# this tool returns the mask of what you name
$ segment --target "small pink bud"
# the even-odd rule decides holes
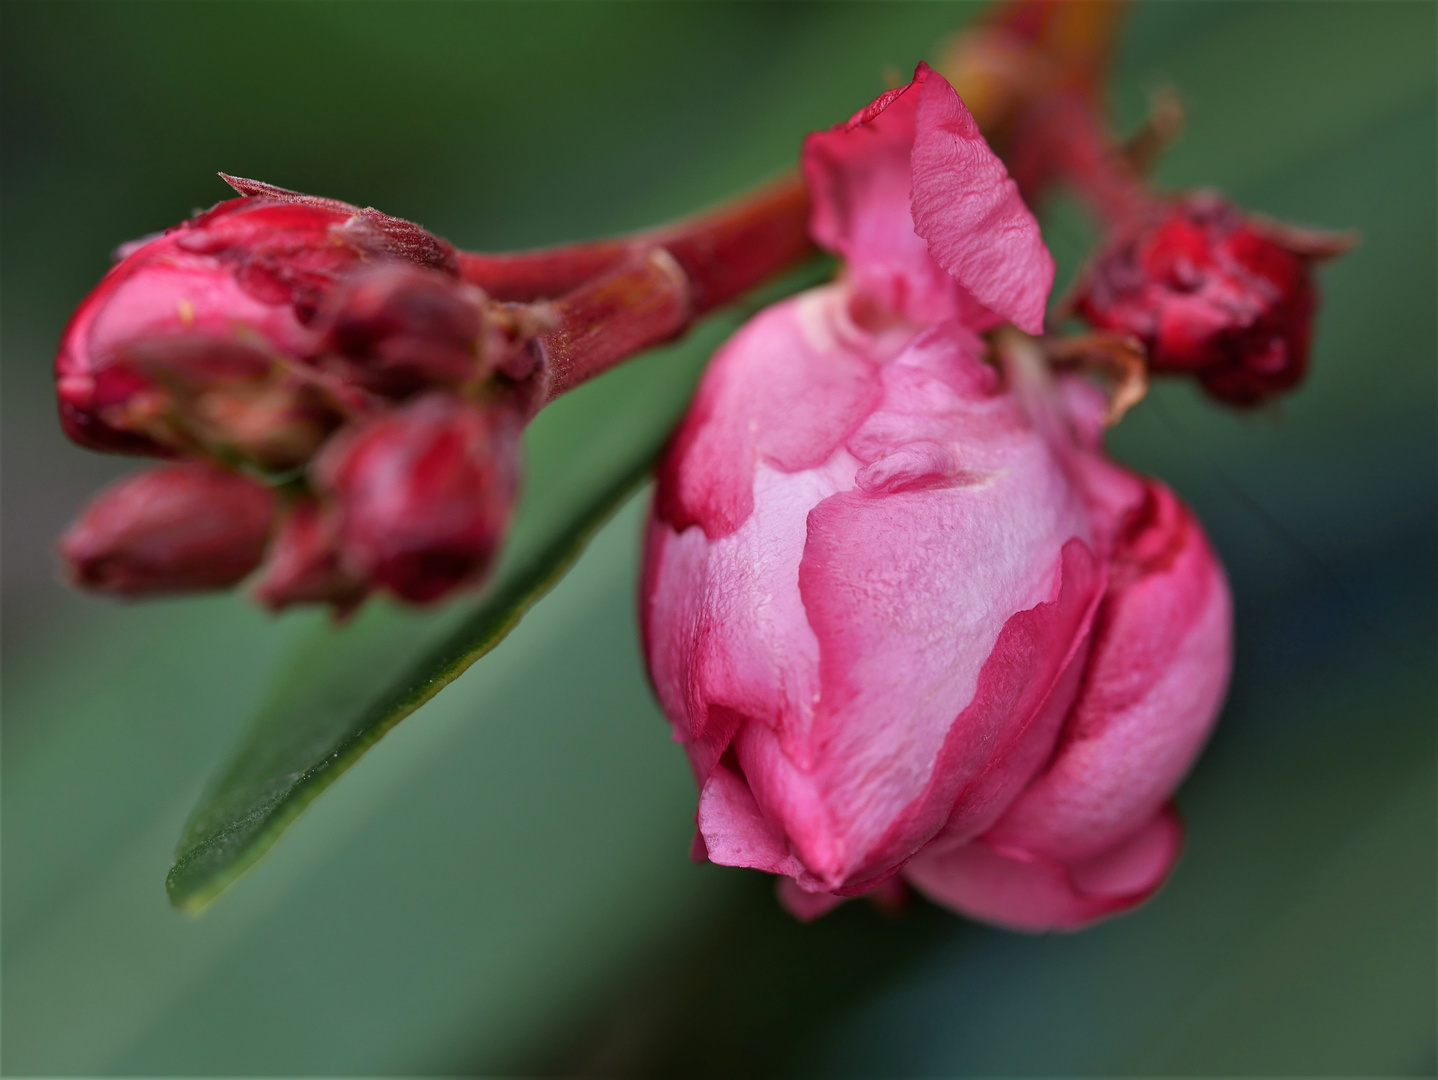
[[[273,517],[273,497],[269,488],[244,476],[199,463],[161,466],[120,480],[95,499],[61,538],[60,552],[68,579],[89,590],[131,597],[219,589],[231,586],[249,574],[260,562]]]
[[[271,548],[261,577],[254,589],[254,596],[273,611],[301,603],[331,603],[341,615],[362,601],[368,590],[365,581],[342,564],[337,540],[335,514],[327,512],[314,499],[302,499],[290,509]]]
[[[1131,334],[1147,346],[1152,371],[1194,373],[1212,395],[1233,404],[1251,405],[1297,385],[1305,374],[1317,297],[1312,270],[1313,262],[1342,253],[1353,244],[1347,236],[1281,226],[1252,218],[1216,194],[1197,193],[1161,204],[1129,225],[1119,227],[1081,284],[1073,306],[1095,327]]]
[[[421,604],[481,580],[490,567],[508,523],[517,487],[520,417],[503,407],[481,408],[455,395],[434,391],[388,413],[377,415],[339,433],[310,467],[312,479],[322,498],[332,499],[339,515],[339,541],[343,559],[367,580],[407,600]]]

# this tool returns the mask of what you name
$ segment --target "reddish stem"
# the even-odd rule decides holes
[[[675,260],[687,279],[692,314],[697,317],[734,298],[808,254],[813,249],[807,233],[808,194],[798,173],[790,173],[772,184],[701,215],[670,225],[628,236],[582,244],[508,254],[460,253],[461,275],[499,301],[528,301],[558,297],[581,287],[625,261],[655,249],[664,249]]]

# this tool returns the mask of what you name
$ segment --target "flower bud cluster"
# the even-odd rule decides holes
[[[537,401],[539,366],[532,339],[543,329],[543,309],[496,303],[460,278],[456,250],[415,224],[374,211],[229,177],[240,196],[120,251],[120,261],[74,313],[55,361],[61,421],[72,440],[92,449],[190,461],[141,474],[107,491],[75,524],[61,545],[69,576],[86,587],[130,596],[230,586],[264,564],[254,592],[269,607],[325,602],[345,611],[376,587],[413,602],[427,602],[483,577],[502,538],[517,486],[519,433]]]

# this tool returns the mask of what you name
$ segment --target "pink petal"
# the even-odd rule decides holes
[[[808,892],[796,884],[793,879],[785,877],[778,880],[776,888],[777,896],[784,908],[801,921],[808,922],[815,920],[849,899],[830,892]]]
[[[1007,619],[979,674],[973,697],[949,727],[941,745],[932,757],[927,782],[890,821],[880,837],[871,840],[864,863],[850,872],[849,882],[862,881],[895,867],[937,833],[966,839],[980,832],[996,819],[1048,756],[1073,699],[1086,654],[1087,634],[1101,587],[1098,569],[1084,544],[1073,539],[1065,546],[1051,599]]]
[[[1071,864],[1020,853],[1008,853],[980,841],[945,850],[926,849],[906,865],[903,875],[914,887],[938,903],[972,917],[1022,931],[1071,930],[1134,907],[1154,894],[1175,862],[1182,845],[1182,826],[1172,808],[1164,808],[1131,838],[1087,860]]]
[[[699,527],[677,532],[655,514],[649,526],[641,614],[650,671],[659,699],[687,750],[698,780],[702,783],[742,722],[751,719],[802,739],[807,734],[818,689],[818,649],[799,594],[798,571],[806,537],[808,508],[847,485],[854,469],[852,458],[840,451],[831,467],[786,474],[766,464],[756,467],[751,494],[755,510],[735,532],[711,541]]]
[[[984,838],[994,843],[1068,861],[1087,857],[1134,833],[1169,797],[1198,754],[1219,712],[1231,665],[1231,603],[1222,570],[1194,517],[1166,487],[1149,481],[1148,498],[1122,538],[1113,582],[1100,616],[1092,660],[1072,718],[1053,760]]]
[[[1059,572],[1064,501],[1061,492],[1046,509],[1005,497],[1002,480],[985,485],[893,494],[877,499],[855,493],[834,496],[813,510],[799,583],[819,647],[823,692],[810,743],[813,762],[836,834],[824,846],[834,853],[826,865],[808,864],[834,888],[884,872],[943,827],[959,794],[985,772],[997,754],[1019,744],[1087,629],[1087,617],[1100,586],[1081,542]],[[1028,775],[1021,774],[1003,788],[1010,798]],[[1058,718],[1038,728],[1051,743]],[[1026,476],[1040,489],[1044,478],[1035,469]],[[1006,478],[1021,485],[1022,467]],[[784,822],[798,832],[805,822]]]
[[[843,125],[809,135],[804,143],[803,166],[813,205],[809,230],[818,244],[843,256],[848,261],[851,284],[891,310],[923,323],[937,322],[957,314],[954,280],[929,256],[927,244],[914,232],[911,208],[911,163],[918,98],[914,83],[886,93]]]

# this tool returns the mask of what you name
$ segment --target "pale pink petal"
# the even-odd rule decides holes
[[[1085,658],[1088,629],[1102,587],[1098,569],[1083,543],[1074,540],[1065,545],[1051,599],[1009,617],[981,669],[972,699],[951,723],[930,767],[926,784],[890,818],[881,835],[869,841],[862,864],[850,867],[846,884],[860,884],[895,867],[941,830],[945,835],[965,839],[979,833],[997,818],[1049,756],[1074,695]],[[854,797],[852,790],[830,798]],[[876,783],[873,776],[859,782]]]
[[[733,533],[751,514],[755,466],[762,461],[789,472],[819,467],[878,401],[879,389],[874,340],[849,323],[841,290],[819,290],[770,307],[744,326],[714,357],[690,409],[660,468],[657,508],[661,516],[678,531],[697,523],[712,540]]]
[[[1071,720],[1055,758],[985,837],[995,843],[1065,860],[1088,857],[1136,831],[1170,795],[1192,763],[1218,716],[1231,665],[1231,605],[1224,575],[1196,520],[1167,488],[1150,481],[1147,501],[1134,513],[1121,539],[1111,587],[1100,615],[1092,660]]]
[[[745,779],[721,762],[712,771],[702,790],[697,817],[708,859],[717,864],[752,868],[796,877],[803,873],[803,866],[788,850],[783,837],[765,821]]]
[[[1080,863],[1069,864],[1024,853],[1004,853],[979,840],[947,850],[926,849],[906,865],[903,874],[910,884],[936,902],[968,916],[1021,931],[1072,930],[1132,908],[1150,897],[1159,888],[1182,848],[1182,825],[1171,809],[1165,808],[1129,839]]]

